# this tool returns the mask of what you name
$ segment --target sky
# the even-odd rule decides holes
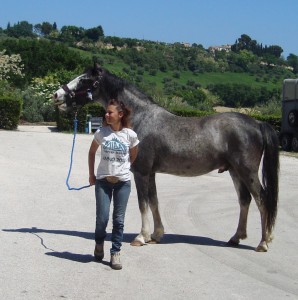
[[[0,27],[6,29],[8,22],[13,25],[20,21],[26,21],[34,25],[43,22],[56,23],[59,30],[63,26],[72,25],[86,29],[98,26],[102,26],[105,36],[115,36],[125,38],[132,38],[171,43],[177,42],[202,44],[204,48],[234,43],[242,34],[246,34],[263,46],[276,45],[280,46],[284,51],[282,55],[285,59],[291,53],[298,55],[298,25],[297,20],[298,0],[251,0],[247,1],[237,0],[110,0],[0,0]]]

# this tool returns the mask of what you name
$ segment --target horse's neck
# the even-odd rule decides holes
[[[142,124],[153,121],[162,120],[169,115],[174,116],[166,110],[155,103],[147,96],[138,90],[133,87],[129,86],[122,91],[118,96],[118,100],[123,101],[128,108],[132,111],[132,122],[134,127],[142,127]],[[109,99],[104,99],[100,98],[99,102],[106,107],[108,105]]]
[[[128,107],[132,110],[133,114],[137,114],[145,112],[148,115],[152,114],[154,115],[164,112],[162,111],[166,112],[167,111],[155,103],[147,96],[138,91],[133,89],[133,90],[124,89],[123,93],[122,94],[123,100]]]

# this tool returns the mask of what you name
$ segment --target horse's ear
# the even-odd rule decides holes
[[[92,71],[92,75],[96,76],[97,75],[101,75],[101,74],[103,71],[101,67],[98,63],[94,62],[94,65]]]

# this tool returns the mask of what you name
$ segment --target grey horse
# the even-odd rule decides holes
[[[158,105],[150,98],[133,85],[107,71],[98,65],[94,65],[84,73],[59,89],[54,95],[54,101],[63,111],[72,111],[75,107],[82,106],[91,101],[98,101],[105,107],[110,99],[115,98],[124,102],[133,112],[132,120],[133,128],[137,133],[140,140],[138,157],[132,167],[135,180],[142,223],[141,231],[131,244],[136,245],[143,245],[150,242],[159,242],[164,234],[164,229],[159,211],[155,177],[156,172],[184,176],[199,176],[217,169],[220,172],[229,171],[237,193],[240,206],[240,212],[238,228],[227,244],[237,246],[241,239],[247,238],[247,219],[250,203],[253,196],[260,212],[262,229],[261,240],[255,251],[267,252],[277,214],[278,194],[279,159],[279,143],[277,135],[273,128],[266,122],[260,122],[246,115],[238,113],[222,113],[198,118],[180,117],[173,114]],[[150,234],[148,214],[150,207],[154,222],[154,232]],[[258,174],[259,166],[262,171],[261,181]]]

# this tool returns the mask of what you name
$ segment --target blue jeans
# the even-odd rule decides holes
[[[112,242],[112,246],[110,250],[111,254],[113,254],[120,251],[122,244],[123,238],[124,222],[126,209],[129,197],[131,190],[131,181],[120,181],[114,184],[103,179],[101,180],[96,180],[95,188],[96,206],[96,217],[95,240],[96,244],[102,244],[107,236],[106,229],[109,219],[109,214],[111,201],[113,196],[113,223],[112,236],[111,240]]]

